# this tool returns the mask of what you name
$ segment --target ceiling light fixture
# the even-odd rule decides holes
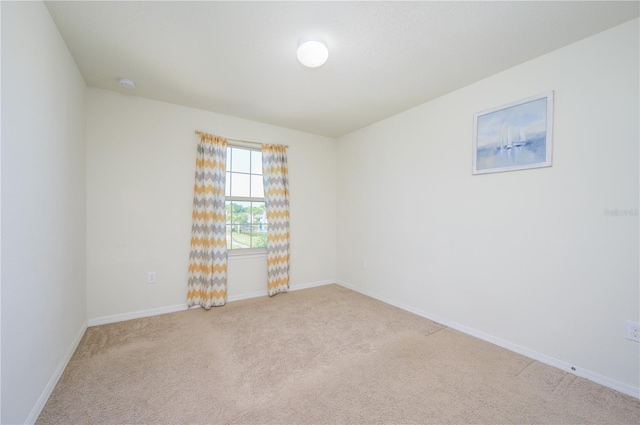
[[[131,90],[135,88],[136,86],[134,81],[126,78],[119,78],[119,85],[124,88],[127,89]]]
[[[297,53],[297,57],[300,63],[307,67],[314,68],[321,66],[327,61],[329,52],[326,43],[320,37],[314,36],[308,36],[300,39],[298,43]]]

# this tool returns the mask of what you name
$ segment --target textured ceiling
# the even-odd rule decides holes
[[[332,137],[340,136],[521,63],[637,17],[639,13],[639,2],[210,2],[47,2],[47,6],[88,86],[124,92],[118,85],[118,76],[136,80],[137,88],[126,93]],[[329,61],[319,69],[307,69],[298,63],[295,52],[298,39],[307,35],[320,35],[327,42],[330,52]]]

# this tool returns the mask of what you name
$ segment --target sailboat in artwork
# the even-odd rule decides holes
[[[525,146],[528,142],[522,128],[515,128],[508,125],[508,122],[502,125],[499,137],[497,149],[511,149],[515,147],[520,147]]]
[[[501,128],[498,140],[498,144],[497,148],[498,150],[507,148],[508,144],[509,134],[508,136],[509,131],[509,127],[507,123],[504,123]]]
[[[514,147],[521,147],[527,144],[527,140],[522,129],[520,127],[519,132],[519,136],[518,140],[514,143],[513,144]]]
[[[506,149],[511,149],[512,147],[511,136],[511,127],[506,123],[502,126],[500,135],[499,148]]]

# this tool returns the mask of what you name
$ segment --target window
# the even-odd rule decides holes
[[[262,169],[262,152],[258,150],[231,146],[227,148],[226,183],[225,193],[226,199],[226,231],[227,249],[236,250],[258,248],[265,248],[267,244],[267,220],[264,196]]]

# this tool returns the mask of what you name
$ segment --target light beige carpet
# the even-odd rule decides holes
[[[89,328],[39,418],[38,424],[269,424],[476,423],[480,424],[529,423],[577,423],[640,424],[640,401],[343,288],[334,284],[275,296],[235,302],[207,311],[199,309]]]

